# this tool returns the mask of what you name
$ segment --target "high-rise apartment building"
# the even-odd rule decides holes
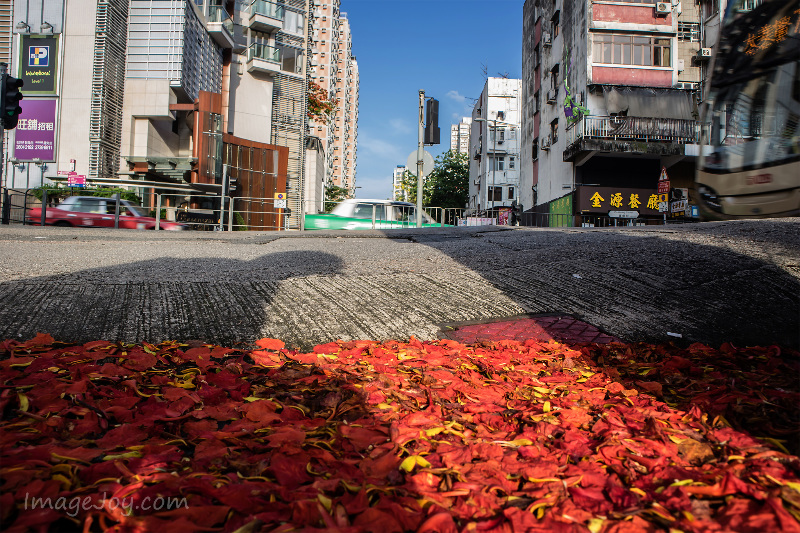
[[[350,25],[345,13],[340,12],[340,0],[315,0],[312,14],[314,18],[312,38],[310,79],[325,90],[335,107],[333,113],[325,120],[315,119],[310,124],[311,134],[320,138],[325,154],[325,182],[354,190],[355,184],[359,78],[357,61],[352,52],[352,37]]]
[[[451,125],[450,150],[459,153],[469,153],[469,138],[471,127],[471,117],[463,117],[460,123]]]
[[[481,94],[475,105],[471,119],[469,183],[469,210],[480,212],[491,211],[504,206],[510,206],[514,201],[518,201],[520,184],[519,167],[520,92],[520,79],[488,78]]]
[[[601,0],[558,0],[548,3],[526,0],[523,9],[522,157],[523,205],[551,203],[560,199],[559,214],[595,214],[608,216],[609,211],[627,210],[658,217],[658,211],[648,207],[663,167],[667,169],[674,186],[686,186],[693,178],[693,160],[697,153],[697,92],[702,75],[698,60],[700,12],[694,3],[644,1],[630,4]]]
[[[291,211],[285,226],[298,227],[309,197],[318,197],[326,171],[318,172],[318,152],[330,150],[308,125],[308,80],[318,77],[333,80],[332,95],[340,85],[342,140],[340,151],[350,157],[342,179],[353,186],[355,159],[355,123],[357,119],[357,67],[350,51],[349,26],[338,11],[332,16],[331,41],[339,49],[339,33],[347,34],[342,61],[336,53],[327,73],[317,73],[310,64],[318,52],[312,35],[322,33],[321,0],[130,0],[122,2],[111,0],[30,0],[14,5],[13,17],[3,25],[4,8],[10,8],[10,1],[0,0],[0,50],[3,54],[3,28],[15,28],[10,72],[25,79],[23,111],[19,127],[11,134],[11,148],[3,183],[22,188],[37,186],[72,171],[96,183],[115,181],[149,185],[135,186],[144,197],[169,185],[203,193],[221,191],[223,168],[237,185],[237,208],[275,211],[271,204],[276,193],[284,193]],[[256,228],[266,219],[256,216],[247,225]]]
[[[402,185],[403,177],[407,169],[405,165],[398,165],[393,171],[392,184],[393,182],[393,199],[401,201],[408,201],[408,193],[403,189]]]

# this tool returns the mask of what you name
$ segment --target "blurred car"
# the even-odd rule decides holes
[[[416,228],[417,205],[407,202],[384,200],[362,199],[347,199],[338,204],[329,214],[305,214],[305,229],[346,229],[350,230],[373,229],[373,215],[374,217],[374,229]],[[439,227],[439,224],[423,211],[423,227]]]
[[[108,198],[89,196],[71,196],[63,200],[55,206],[45,208],[45,225],[68,227],[76,226],[81,227],[103,227],[114,228],[116,202],[115,198]],[[141,207],[126,200],[120,200],[119,228],[132,229],[155,229],[156,218],[145,216]],[[27,211],[26,220],[28,224],[41,225],[42,208],[33,208]],[[158,227],[163,230],[183,230],[188,227],[184,224],[161,220]]]

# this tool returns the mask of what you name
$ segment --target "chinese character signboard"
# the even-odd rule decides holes
[[[67,181],[67,185],[70,187],[86,187],[86,175],[79,175],[73,172],[70,172]]]
[[[42,99],[26,98],[21,103],[22,109],[15,132],[14,151],[14,158],[20,161],[32,161],[36,159],[46,162],[54,161],[56,107],[57,99]]]
[[[606,215],[611,211],[637,211],[641,215],[658,215],[659,197],[655,189],[635,189],[610,187],[580,186],[578,190],[578,201],[577,212],[584,213],[592,213]]]
[[[18,77],[24,81],[23,92],[24,96],[33,95],[55,95],[58,87],[58,36],[21,35],[21,41]]]

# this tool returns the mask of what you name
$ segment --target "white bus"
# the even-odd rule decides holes
[[[705,152],[701,155],[696,178],[696,190],[701,217],[710,220],[796,216],[800,216],[800,6],[800,0],[731,0],[726,11],[719,44],[713,61],[709,93],[703,115]]]

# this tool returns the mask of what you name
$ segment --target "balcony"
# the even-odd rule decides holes
[[[564,161],[572,161],[582,152],[594,151],[607,152],[619,152],[639,154],[674,155],[684,154],[684,145],[697,143],[699,138],[699,124],[694,120],[663,118],[635,117],[583,116],[567,130],[566,144],[567,148],[564,152]]]
[[[284,7],[275,3],[262,0],[253,0],[246,10],[249,11],[248,27],[253,30],[268,33],[275,32],[282,29],[285,16]]]
[[[254,43],[247,49],[247,72],[259,72],[273,75],[281,73],[281,55],[280,50],[274,47],[262,44]]]
[[[232,19],[223,6],[209,6],[209,10],[207,28],[210,35],[220,47],[227,49],[233,48],[234,44],[233,29],[234,24]]]

